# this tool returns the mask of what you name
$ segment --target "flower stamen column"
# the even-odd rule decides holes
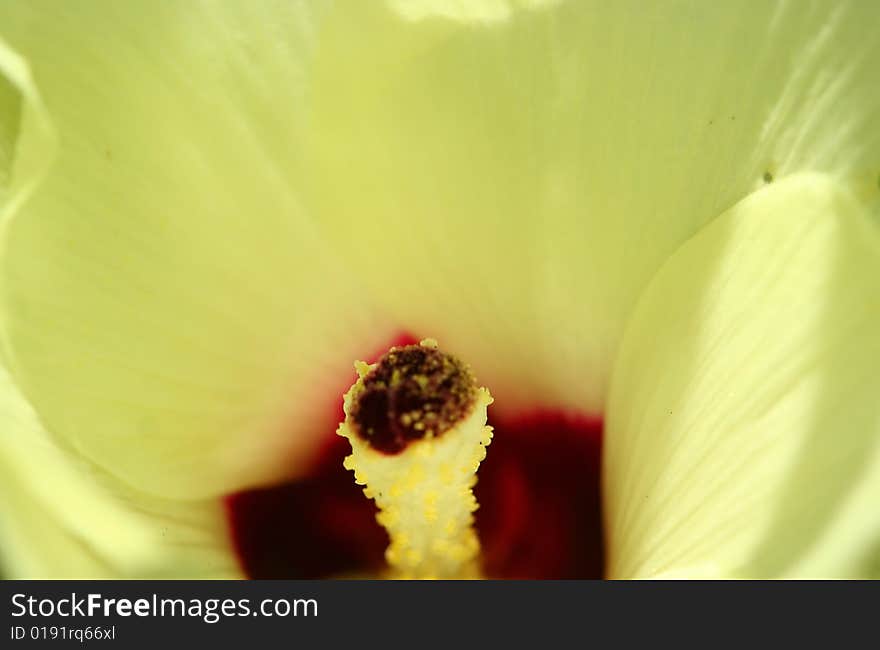
[[[364,493],[379,506],[378,521],[388,530],[391,541],[385,555],[395,577],[406,579],[450,579],[479,577],[479,541],[473,527],[473,513],[478,506],[472,490],[476,480],[476,473],[492,437],[492,427],[486,426],[487,408],[493,399],[485,388],[478,388],[469,368],[450,355],[440,352],[435,341],[428,339],[417,345],[393,348],[375,364],[356,363],[359,378],[344,397],[345,420],[337,431],[351,442],[352,454],[345,459],[344,467],[354,471],[356,484],[365,485]]]

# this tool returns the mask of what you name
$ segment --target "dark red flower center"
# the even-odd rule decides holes
[[[490,422],[496,430],[486,458],[479,470],[475,491],[480,507],[476,514],[484,573],[489,578],[602,578],[603,558],[599,481],[602,423],[599,419],[547,410],[508,420],[493,419],[490,408]],[[388,536],[375,519],[376,509],[341,463],[350,450],[348,441],[335,435],[335,428],[328,425],[327,441],[308,475],[290,483],[244,491],[227,496],[226,504],[232,539],[243,570],[250,578],[279,579],[377,575],[383,569]],[[402,345],[416,342],[412,337],[400,337],[393,343]]]

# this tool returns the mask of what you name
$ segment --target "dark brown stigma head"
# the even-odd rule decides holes
[[[363,379],[362,387],[354,400],[349,415],[356,433],[378,451],[388,454],[398,454],[410,443],[423,438],[440,436],[469,415],[476,399],[477,387],[471,370],[455,357],[425,345],[409,345],[390,349]]]

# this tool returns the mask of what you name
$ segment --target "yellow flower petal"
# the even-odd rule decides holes
[[[240,574],[226,538],[221,508],[218,502],[168,502],[137,494],[94,471],[90,466],[56,446],[33,411],[14,386],[6,372],[0,366],[0,572],[8,578],[106,578],[185,577],[232,578]]]
[[[406,19],[416,21],[438,18],[473,23],[502,21],[510,18],[512,13],[522,8],[538,8],[558,4],[559,0],[468,0],[464,2],[457,0],[388,0],[388,5]]]
[[[825,4],[726,2],[431,2],[355,3],[358,8],[330,17],[322,33],[312,100],[310,204],[334,239],[358,265],[367,284],[410,330],[436,337],[472,363],[477,374],[493,387],[497,413],[554,405],[600,411],[622,328],[640,292],[666,257],[703,225],[763,183],[765,172],[776,178],[804,169],[825,170],[876,188],[880,133],[872,122],[880,107],[875,61],[880,57],[876,6],[863,2]]]
[[[822,174],[798,174],[759,191],[742,201],[677,251],[646,289],[624,337],[611,388],[603,472],[611,577],[876,577],[880,524],[877,496],[880,492],[880,329],[880,235],[868,216],[872,209],[841,184]]]
[[[12,375],[53,434],[114,475],[153,495],[201,498],[295,473],[323,431],[313,425],[337,409],[339,381],[351,373],[350,360],[388,341],[388,326],[369,312],[354,276],[345,274],[301,205],[302,145],[308,87],[305,79],[312,52],[310,8],[302,3],[76,3],[4,2],[0,8],[0,30],[22,58],[3,61],[26,61],[60,137],[59,156],[39,188],[8,224],[0,273],[3,327]]]
[[[11,214],[27,197],[37,184],[54,154],[56,143],[50,121],[26,63],[0,38],[0,232]]]

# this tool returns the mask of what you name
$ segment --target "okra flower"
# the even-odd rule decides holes
[[[393,344],[434,337],[491,391],[494,438],[477,476],[479,562],[488,576],[733,577],[876,577],[880,571],[880,60],[880,10],[869,2],[600,2],[521,0],[342,2],[54,2],[27,0],[0,4],[0,548],[6,575],[27,577],[347,575],[380,570],[385,535],[343,463],[348,443],[334,435],[355,359],[372,361]]]

